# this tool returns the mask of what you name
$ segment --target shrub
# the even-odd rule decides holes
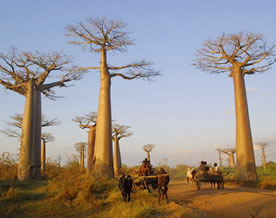
[[[56,178],[57,177],[61,174],[62,174],[63,170],[64,170],[63,167],[60,166],[56,161],[52,161],[50,158],[48,161],[47,159],[46,167],[45,171],[44,176],[47,180],[51,180]]]
[[[266,166],[266,170],[265,170],[268,174],[272,175],[276,175],[276,163],[275,163],[271,161],[267,163]]]
[[[17,167],[16,160],[13,154],[11,154],[8,152],[3,152],[0,157],[0,179],[3,180],[9,180],[16,179],[17,175]]]
[[[107,199],[109,194],[118,184],[113,180],[107,180],[100,176],[88,176],[84,173],[80,172],[79,166],[73,164],[68,166],[64,167],[60,170],[60,174],[55,177],[49,181],[49,184],[46,189],[50,192],[54,193],[54,199],[64,201],[83,203],[88,202]]]

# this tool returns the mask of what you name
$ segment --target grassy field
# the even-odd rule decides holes
[[[133,194],[131,203],[124,203],[118,187],[118,180],[107,180],[100,177],[86,176],[85,173],[81,173],[77,164],[69,164],[63,168],[54,163],[49,164],[43,181],[34,181],[22,182],[12,179],[13,175],[9,175],[7,170],[4,174],[6,178],[0,178],[0,217],[116,217],[194,217],[202,217],[201,211],[193,210],[177,204],[173,202],[166,203],[164,202],[158,203],[158,198],[156,190],[151,194],[146,191],[140,190]],[[3,164],[1,170],[4,172]],[[12,166],[10,163],[9,167],[11,170]],[[11,174],[15,171],[9,171]]]

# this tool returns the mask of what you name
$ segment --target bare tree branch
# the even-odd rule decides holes
[[[129,136],[133,135],[133,133],[128,131],[129,128],[132,128],[129,126],[113,123],[112,127],[113,139],[114,139],[116,135],[118,139],[119,140],[123,138],[129,137]]]
[[[82,129],[94,127],[96,126],[97,117],[97,113],[95,112],[91,112],[87,114],[86,114],[83,116],[77,116],[71,121],[78,123],[81,129],[82,127]]]
[[[0,132],[9,137],[16,138],[18,138],[20,141],[21,135],[18,131],[8,128],[4,129],[6,130],[0,130]]]
[[[143,146],[143,150],[147,152],[151,152],[152,150],[155,146],[154,144],[148,144]]]
[[[12,48],[7,55],[0,52],[0,84],[4,86],[5,88],[16,92],[20,94],[25,95],[27,88],[27,84],[30,80],[34,80],[35,88],[40,90],[47,97],[54,99],[55,94],[51,89],[56,86],[65,86],[65,83],[80,79],[82,75],[86,70],[76,66],[67,67],[71,62],[72,58],[61,53],[56,53],[42,54],[38,52],[23,52],[19,53],[16,48]],[[48,83],[50,84],[44,84],[46,80],[52,72],[57,72],[62,77],[59,81]]]
[[[107,51],[113,50],[114,51],[118,51],[122,52],[126,50],[126,47],[133,44],[133,41],[128,38],[127,33],[123,30],[126,26],[125,22],[113,20],[108,20],[105,18],[98,18],[94,19],[92,18],[88,18],[85,23],[79,22],[75,25],[68,25],[65,29],[67,33],[66,36],[75,38],[75,40],[69,42],[69,43],[82,46],[84,48],[88,48],[92,51],[99,52],[103,47]]]
[[[111,73],[110,76],[113,77],[119,76],[123,78],[124,79],[130,80],[138,78],[146,78],[150,80],[152,78],[157,76],[161,76],[159,72],[154,70],[151,68],[149,67],[153,64],[142,59],[142,61],[133,63],[128,65],[116,67],[112,66],[108,66],[108,69],[113,70],[119,70],[126,69],[128,70],[122,73]]]
[[[42,133],[41,135],[41,139],[46,143],[50,142],[54,142],[55,140],[55,139],[52,133],[44,132],[46,133]]]
[[[11,116],[10,115],[11,122],[7,122],[7,125],[13,128],[14,127],[21,130],[23,121],[23,115],[21,114],[16,114]],[[59,125],[62,123],[57,118],[49,119],[45,116],[43,115],[42,114],[41,127],[45,127],[57,125]],[[4,129],[6,130],[0,130],[3,134],[9,137],[21,138],[21,133],[16,130],[8,128]],[[51,134],[50,132],[49,134]]]
[[[242,74],[253,74],[257,72],[263,72],[269,70],[271,65],[276,62],[275,55],[275,45],[267,46],[267,42],[264,40],[264,36],[260,34],[250,33],[241,33],[235,34],[224,34],[220,37],[212,41],[208,40],[203,44],[203,48],[196,53],[197,57],[195,60],[193,65],[202,70],[212,73],[220,73],[231,72],[233,68],[233,63],[238,64],[242,69]],[[250,68],[250,67],[254,65],[254,68]]]
[[[85,142],[79,142],[75,143],[75,148],[78,153],[82,153],[81,152],[82,147],[84,149],[84,153],[87,149],[87,143]]]

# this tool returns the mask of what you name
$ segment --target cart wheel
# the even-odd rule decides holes
[[[200,190],[200,181],[197,181],[196,184],[197,190]]]

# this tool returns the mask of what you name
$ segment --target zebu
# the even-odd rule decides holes
[[[163,201],[165,196],[166,198],[167,203],[168,201],[168,196],[167,192],[168,190],[168,186],[170,179],[169,175],[161,175],[157,177],[158,179],[158,185],[159,201],[160,204],[161,196]]]
[[[191,183],[193,184],[194,180],[194,175],[196,174],[196,170],[193,168],[187,168],[186,176],[187,182],[188,183],[192,182]]]

